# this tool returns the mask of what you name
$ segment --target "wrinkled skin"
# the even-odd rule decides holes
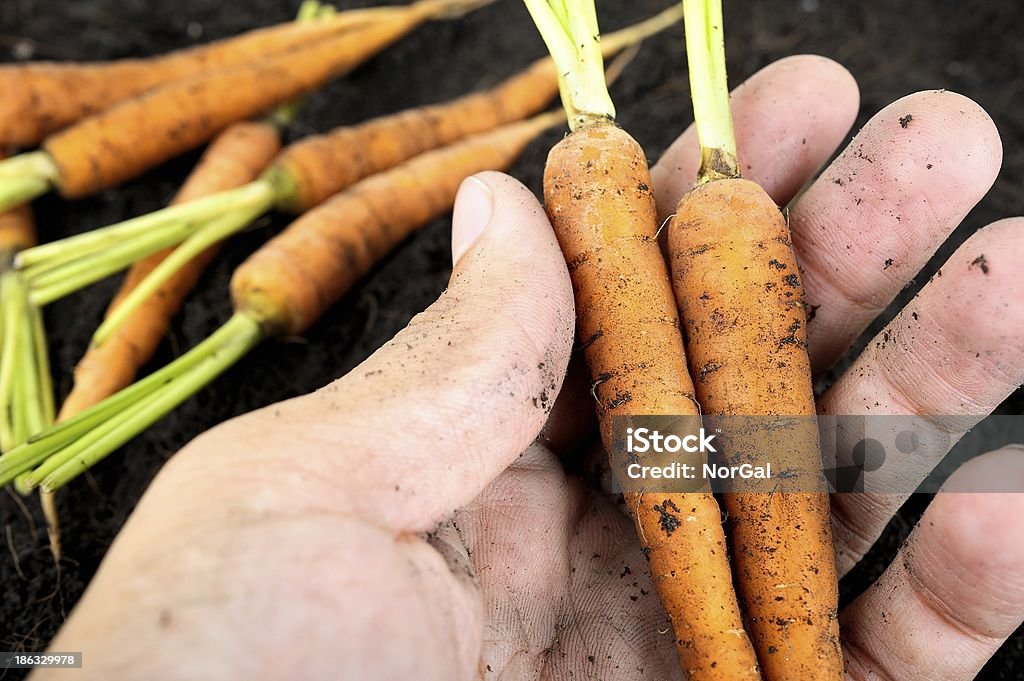
[[[455,212],[453,242],[456,264],[450,289],[402,333],[350,374],[323,390],[229,422],[192,442],[161,472],[112,548],[92,585],[51,647],[86,652],[86,668],[75,678],[116,679],[463,679],[678,679],[666,617],[653,593],[631,524],[611,497],[566,474],[550,446],[572,444],[590,428],[587,388],[571,371],[542,443],[534,444],[570,356],[573,320],[570,280],[538,201],[510,178],[487,173],[465,187]],[[994,125],[976,104],[953,93],[927,92],[906,97],[875,116],[850,147],[791,207],[790,219],[810,304],[820,306],[809,328],[812,360],[819,371],[831,366],[985,194],[998,170],[1002,152]],[[885,575],[841,615],[850,679],[969,680],[1024,617],[1023,494],[967,494],[982,475],[1012,481],[1024,477],[1024,451],[1009,448],[977,458],[952,476]],[[976,232],[910,305],[914,326],[904,314],[888,330],[897,341],[871,345],[818,402],[822,413],[987,413],[1021,382],[1024,371],[1024,293],[1018,266],[1024,259],[1024,220],[1005,220]],[[744,172],[786,205],[841,143],[858,110],[858,89],[846,70],[822,58],[799,57],[772,64],[738,89],[733,100]],[[847,495],[834,501],[834,523],[840,572],[847,572],[878,536],[901,499]],[[693,129],[669,150],[653,172],[663,219],[691,184],[698,160]],[[933,462],[920,459],[907,464],[921,478]],[[984,253],[988,272],[969,264]]]

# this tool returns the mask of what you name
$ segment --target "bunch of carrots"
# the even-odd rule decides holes
[[[301,335],[381,259],[425,223],[451,209],[461,180],[479,171],[506,168],[543,132],[567,120],[571,133],[549,151],[543,197],[573,281],[581,350],[591,373],[602,439],[610,453],[616,448],[613,419],[672,415],[689,429],[703,417],[740,416],[766,419],[729,435],[729,450],[750,461],[784,441],[786,474],[771,493],[734,490],[717,499],[710,488],[677,492],[634,490],[624,495],[663,605],[670,616],[680,665],[693,681],[748,679],[840,679],[843,669],[837,622],[837,580],[814,414],[801,282],[785,219],[763,189],[740,177],[729,105],[720,0],[688,0],[630,28],[601,37],[593,0],[523,0],[551,55],[486,91],[328,131],[282,147],[282,136],[302,96],[373,55],[427,20],[460,15],[492,0],[419,0],[409,5],[337,13],[309,2],[297,21],[162,57],[113,63],[0,67],[0,88],[15,94],[0,103],[0,147],[41,147],[0,162],[0,457],[0,485],[12,483],[23,493],[39,488],[56,537],[53,494],[199,391],[266,338]],[[684,18],[691,86],[702,161],[695,188],[682,199],[668,229],[667,253],[662,251],[647,160],[640,145],[616,123],[603,60]],[[71,200],[111,187],[212,139],[205,154],[169,208],[57,242],[37,245],[27,202],[53,189]],[[230,284],[234,315],[208,339],[163,368],[137,380],[190,292],[224,240],[272,209],[289,213],[297,220],[238,267]],[[125,268],[129,273],[75,373],[75,383],[55,424],[40,307]],[[564,111],[541,113],[560,92]]]
[[[0,460],[0,482],[13,482],[22,493],[40,487],[45,498],[199,390],[265,336],[300,334],[364,272],[413,230],[449,208],[461,179],[481,170],[506,168],[533,138],[562,119],[562,113],[537,115],[558,93],[558,74],[551,59],[542,59],[492,88],[448,102],[401,112],[300,140],[281,149],[281,127],[295,112],[290,102],[261,120],[235,122],[216,137],[170,208],[123,223],[39,246],[21,248],[11,259],[12,273],[25,300],[24,308],[33,310],[129,265],[128,275],[75,374],[75,385],[59,412],[60,425],[25,442],[21,437]],[[273,208],[304,216],[237,273],[232,294],[239,313],[208,341],[164,369],[132,385],[140,368],[151,358],[179,308],[224,239]],[[619,52],[682,19],[677,7],[607,37],[606,54]],[[482,3],[478,0],[421,0],[401,12],[415,12],[416,19]],[[343,25],[393,21],[393,9],[359,11]],[[325,21],[322,9],[306,7],[296,25]],[[343,34],[369,51],[357,29]]]
[[[730,450],[756,462],[781,442],[787,451],[785,476],[770,493],[738,491],[722,495],[729,526],[723,528],[721,508],[709,488],[681,492],[630,491],[625,496],[661,599],[672,621],[680,665],[692,681],[754,679],[781,681],[843,678],[837,619],[838,593],[825,481],[822,473],[807,349],[802,289],[787,225],[779,209],[761,187],[740,178],[726,79],[721,0],[683,0],[688,62],[702,161],[696,187],[682,199],[669,228],[668,263],[662,253],[647,161],[640,146],[615,123],[615,110],[602,77],[598,26],[593,0],[524,0],[562,75],[562,96],[572,133],[550,151],[543,180],[546,208],[569,267],[576,300],[579,341],[592,376],[602,437],[609,453],[617,448],[612,421],[617,417],[676,416],[686,429],[704,416],[764,417],[729,435]]]

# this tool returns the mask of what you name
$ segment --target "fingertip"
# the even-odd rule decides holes
[[[1003,149],[1000,135],[993,120],[980,104],[965,95],[949,90],[927,90],[908,95],[887,106],[877,117],[893,132],[914,133],[919,137],[926,137],[934,152],[927,168],[936,172],[943,184],[949,183],[948,190],[970,194],[975,202],[986,193],[994,182],[1002,165]],[[914,135],[899,135],[897,139],[911,141]],[[945,171],[946,178],[941,178],[941,171]]]
[[[452,251],[453,267],[457,267],[462,258],[484,231],[491,220],[494,210],[494,196],[489,186],[481,179],[475,176],[470,176],[463,181],[458,191],[453,209],[452,224]]]
[[[552,318],[561,325],[565,317],[572,318],[574,310],[571,285],[566,265],[552,227],[540,202],[525,185],[505,173],[489,171],[474,175],[472,179],[487,188],[493,202],[493,214],[486,228],[473,243],[473,247],[463,255],[453,273],[452,286],[492,291],[507,304],[516,303],[518,293],[533,284],[545,292],[543,299],[534,299],[535,316]],[[511,290],[513,272],[519,291]],[[504,282],[494,280],[505,276]]]

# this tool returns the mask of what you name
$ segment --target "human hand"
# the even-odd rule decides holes
[[[487,173],[465,187],[454,216],[452,283],[440,300],[356,370],[323,390],[234,420],[195,440],[166,467],[140,503],[53,648],[85,651],[85,678],[525,678],[667,679],[679,676],[668,623],[650,582],[632,524],[609,497],[567,474],[550,447],[533,442],[560,387],[572,344],[573,314],[569,280],[556,242],[536,199],[508,177]],[[810,304],[818,306],[808,334],[812,359],[819,370],[829,366],[920,267],[987,190],[1000,164],[998,134],[978,105],[951,93],[920,93],[886,108],[796,203],[789,214]],[[1024,494],[940,494],[888,572],[841,617],[851,678],[968,679],[1024,617],[1024,537],[1015,517],[1024,507]],[[1024,296],[1013,266],[1024,257],[1024,223],[1006,220],[975,234],[887,331],[890,341],[869,348],[819,401],[823,413],[987,413],[1019,384],[1024,374]],[[744,172],[786,204],[841,142],[857,112],[857,90],[850,74],[826,59],[800,57],[773,64],[736,91],[734,108]],[[900,502],[895,497],[837,496],[835,526],[840,569],[847,571],[872,543]],[[698,149],[692,129],[666,154],[653,173],[664,218],[695,176]],[[974,460],[951,478],[949,489],[970,489],[972,477],[1024,475],[1024,456],[1006,449]],[[567,389],[560,398],[557,441],[574,437],[564,414],[590,413],[586,399]],[[911,473],[923,478],[934,461],[907,462]],[[969,264],[984,253],[988,272]]]

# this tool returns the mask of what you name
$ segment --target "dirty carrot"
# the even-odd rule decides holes
[[[252,118],[285,101],[312,90],[361,63],[428,20],[474,9],[494,0],[418,0],[393,20],[364,23],[329,37],[280,52],[258,62],[171,83],[121,103],[45,139],[40,150],[0,162],[0,210],[15,206],[55,188],[64,198],[80,198],[131,179],[154,166],[198,146],[234,122]]]
[[[684,322],[691,372],[696,378],[696,395],[706,417],[722,417],[730,464],[773,462],[781,471],[768,490],[740,489],[724,495],[738,591],[766,681],[838,680],[844,677],[837,618],[838,592],[826,487],[822,471],[806,335],[803,290],[786,220],[769,195],[755,183],[740,179],[727,90],[720,0],[684,0],[686,33],[695,116],[703,156],[697,187],[682,199],[670,228],[669,245],[674,288]]]
[[[636,141],[614,123],[615,112],[603,80],[596,14],[592,0],[572,2],[525,0],[563,76],[562,97],[573,132],[550,151],[544,174],[545,204],[570,271],[576,302],[578,334],[592,378],[603,442],[610,453],[616,448],[613,421],[618,418],[664,415],[695,423],[697,416],[670,279],[656,239],[658,227],[649,171],[644,153]],[[709,489],[688,492],[633,490],[625,494],[657,591],[672,621],[677,654],[684,670],[693,681],[758,679],[755,655],[744,631],[731,576],[719,506]]]
[[[0,66],[0,91],[5,95],[0,100],[0,146],[29,147],[37,144],[48,135],[66,126],[161,85],[215,71],[233,68],[257,61],[303,44],[329,37],[341,31],[369,22],[393,19],[404,8],[382,7],[369,10],[347,11],[332,17],[302,24],[286,23],[253,30],[235,37],[154,57],[103,62],[43,62]]]
[[[207,340],[166,367],[0,457],[0,485],[31,469],[25,484],[56,491],[149,426],[230,367],[265,337],[301,334],[380,259],[428,221],[450,210],[462,179],[480,171],[505,169],[537,135],[565,120],[560,114],[544,114],[463,140],[456,144],[423,154],[387,172],[369,177],[302,217],[243,264],[233,278],[231,290],[236,314]]]
[[[115,225],[24,252],[17,259],[32,288],[31,297],[36,304],[45,305],[107,275],[158,245],[168,246],[185,240],[173,257],[163,262],[105,321],[94,337],[94,344],[101,345],[131,311],[143,303],[190,253],[245,227],[255,217],[274,208],[293,213],[305,212],[362,178],[394,166],[418,154],[528,116],[542,109],[559,92],[554,63],[546,57],[488,90],[475,93],[445,103],[415,108],[300,140],[283,151],[264,175],[249,185],[185,205],[171,207]],[[681,20],[680,8],[674,7],[647,20],[607,36],[605,54],[614,54]]]

